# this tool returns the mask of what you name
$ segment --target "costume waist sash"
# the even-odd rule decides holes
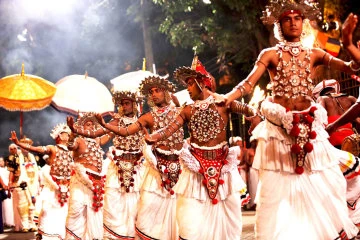
[[[179,159],[179,155],[175,154],[166,154],[162,153],[158,150],[156,148],[152,151],[156,157],[157,161],[157,168],[161,174],[162,182],[162,186],[168,191],[172,194],[175,192],[172,189],[178,181],[181,170]]]
[[[138,160],[141,158],[142,154],[141,152],[137,153],[123,153],[119,155],[115,155],[114,158],[114,162],[118,169],[118,177],[121,184],[119,186],[124,187],[126,192],[130,192],[130,187],[134,187],[134,183],[135,179],[134,179],[133,175],[137,173],[134,167],[138,164]]]
[[[206,186],[210,199],[214,199],[217,194],[219,184],[223,184],[224,180],[220,179],[221,169],[227,162],[226,158],[229,150],[227,145],[223,146],[223,147],[216,149],[207,150],[196,148],[192,146],[190,147],[190,151],[199,163],[201,167],[199,171],[204,177],[203,184]]]

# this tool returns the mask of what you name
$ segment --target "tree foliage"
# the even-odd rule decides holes
[[[209,50],[216,52],[219,61],[224,64],[231,62],[233,65],[241,67],[244,72],[248,71],[261,49],[268,46],[269,33],[259,20],[261,10],[265,5],[265,1],[261,0],[213,0],[207,4],[203,1],[199,0],[180,0],[176,1],[162,0],[153,0],[153,2],[161,7],[163,13],[160,18],[159,30],[167,35],[172,45],[187,48],[194,48],[199,54]]]

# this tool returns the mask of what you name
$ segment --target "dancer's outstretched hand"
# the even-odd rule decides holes
[[[101,114],[97,113],[96,115],[95,113],[95,116],[100,125],[104,127],[106,123]]]
[[[358,20],[358,18],[356,14],[350,13],[349,15],[342,26],[342,42],[345,47],[351,45],[353,40],[353,33],[356,27]]]
[[[67,116],[67,124],[73,133],[74,131],[75,133],[74,128],[74,121],[73,117],[69,116]]]
[[[8,139],[10,140],[16,144],[20,143],[19,142],[18,137],[17,139],[17,135],[15,131],[11,131],[11,137]]]

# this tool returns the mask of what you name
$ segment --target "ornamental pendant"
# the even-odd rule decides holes
[[[299,55],[301,51],[299,47],[291,47],[290,50],[291,55],[295,56],[295,57],[299,56]]]

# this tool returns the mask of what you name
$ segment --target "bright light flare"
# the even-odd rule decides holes
[[[23,14],[30,17],[35,18],[49,17],[49,15],[57,14],[58,15],[64,15],[68,14],[72,10],[72,6],[74,5],[76,1],[74,0],[18,0],[18,4],[22,14]]]
[[[203,0],[203,3],[207,4],[211,4],[211,0]]]
[[[22,42],[26,42],[27,40],[26,36],[28,31],[26,28],[22,31],[22,33],[17,35],[18,40]]]
[[[303,33],[304,37],[302,39],[302,45],[308,48],[312,48],[314,45],[316,38],[316,31],[312,26],[309,20],[307,19],[305,19],[303,25]]]
[[[258,108],[259,104],[259,102],[263,101],[265,98],[265,91],[263,90],[258,86],[256,86],[253,93],[252,97],[249,103],[249,105],[254,106],[252,107]]]

